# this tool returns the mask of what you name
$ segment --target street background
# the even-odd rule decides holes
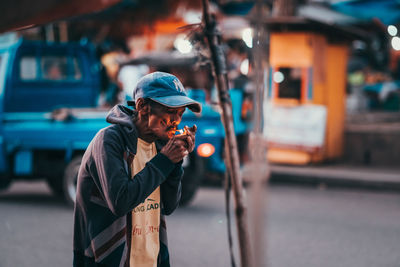
[[[267,241],[265,251],[266,266],[273,267],[348,267],[360,266],[379,267],[400,267],[399,241],[400,236],[400,195],[395,193],[315,186],[298,186],[273,184],[268,188],[266,228],[265,237]],[[43,267],[64,266],[72,266],[72,209],[66,206],[62,200],[53,196],[44,182],[16,182],[7,193],[0,193],[0,237],[0,267],[24,267],[39,266]],[[172,266],[179,267],[196,266],[210,266],[217,267],[230,266],[229,259],[223,189],[216,187],[202,187],[191,205],[179,209],[167,218],[167,222]]]
[[[70,0],[0,1],[0,10],[4,11],[0,19],[0,267],[35,267],[72,266],[73,211],[71,206],[76,196],[76,180],[83,153],[96,133],[109,125],[105,120],[107,112],[118,103],[126,106],[139,79],[152,71],[170,72],[178,77],[189,96],[203,105],[201,116],[186,110],[179,127],[197,125],[196,148],[185,160],[181,206],[167,221],[172,267],[230,267],[224,201],[223,180],[229,166],[237,166],[235,174],[248,185],[263,179],[270,179],[261,202],[264,210],[255,210],[252,191],[246,191],[244,204],[249,208],[249,232],[262,237],[261,253],[266,267],[400,267],[400,6],[398,0],[266,0],[258,1],[236,0],[146,0]],[[238,229],[232,225],[236,261],[239,267]],[[238,157],[227,163],[225,147],[237,151]],[[205,16],[210,18],[217,29],[205,28]],[[258,233],[253,233],[253,218],[262,223]],[[231,202],[233,225],[244,217],[235,218],[233,196]],[[224,126],[232,124],[234,132],[228,135]],[[217,57],[210,56],[210,51],[219,52]],[[216,83],[221,77],[226,83]],[[232,105],[226,101],[229,94]]]

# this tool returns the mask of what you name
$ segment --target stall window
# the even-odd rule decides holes
[[[273,75],[274,82],[278,84],[278,98],[285,98],[296,99],[300,100],[301,96],[302,78],[302,68],[289,68],[283,67],[274,72],[274,77]]]
[[[38,72],[37,71],[38,68],[36,58],[32,56],[24,56],[26,57],[22,57],[20,61],[20,71],[19,75],[21,80],[34,80],[38,78],[37,75]]]

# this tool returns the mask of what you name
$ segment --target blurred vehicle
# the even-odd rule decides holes
[[[45,178],[53,191],[59,194],[63,194],[69,203],[73,203],[76,191],[76,179],[82,156],[90,141],[99,129],[106,126],[105,117],[108,111],[96,109],[100,88],[100,65],[95,55],[93,47],[88,44],[70,43],[50,43],[26,41],[20,39],[15,42],[0,45],[0,180],[0,189],[5,189],[13,179]]]

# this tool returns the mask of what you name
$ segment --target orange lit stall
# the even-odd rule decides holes
[[[268,99],[265,109],[265,118],[264,131],[269,144],[268,155],[268,160],[273,163],[292,164],[300,165],[336,159],[342,155],[345,112],[346,67],[348,56],[348,44],[343,40],[349,40],[348,33],[336,28],[331,28],[325,25],[303,20],[293,21],[291,19],[290,23],[270,21],[269,26],[271,30],[270,39],[270,68],[268,78]]]

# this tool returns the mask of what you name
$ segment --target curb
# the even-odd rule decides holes
[[[271,172],[270,183],[294,183],[298,184],[325,185],[335,187],[368,189],[400,192],[400,173],[388,172],[384,172],[374,169],[353,169],[337,167],[294,167],[275,165],[270,165]]]

